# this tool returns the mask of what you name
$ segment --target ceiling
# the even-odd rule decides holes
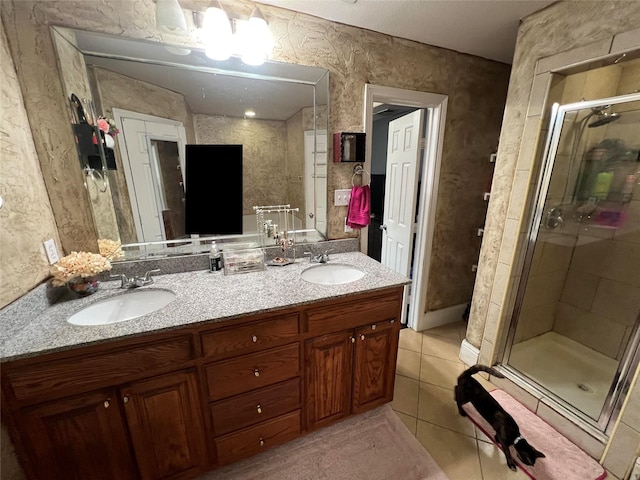
[[[427,44],[477,56],[508,64],[512,63],[520,19],[555,2],[552,1],[510,0],[258,0],[258,2],[300,12],[329,20]]]

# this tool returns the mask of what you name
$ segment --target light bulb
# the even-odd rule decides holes
[[[241,25],[238,33],[240,37],[240,52],[244,63],[251,65],[261,65],[271,52],[273,45],[273,39],[267,23],[258,7],[256,7],[249,20]]]
[[[217,5],[213,4],[205,11],[203,23],[203,40],[205,44],[205,54],[210,58],[217,60],[226,60],[231,56],[233,44],[231,24],[226,14],[216,1]]]

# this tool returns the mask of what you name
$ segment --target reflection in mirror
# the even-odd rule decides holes
[[[223,62],[208,59],[202,50],[194,49],[187,55],[176,56],[162,44],[52,26],[63,81],[67,94],[94,100],[97,115],[113,120],[118,130],[111,148],[105,148],[105,157],[113,156],[116,163],[108,168],[104,157],[102,174],[109,187],[107,192],[88,189],[98,236],[126,244],[145,244],[161,242],[186,239],[184,216],[185,188],[185,148],[187,144],[243,145],[243,187],[242,191],[243,235],[226,237],[226,241],[240,241],[257,233],[253,206],[289,204],[299,209],[296,228],[300,229],[299,240],[309,242],[322,241],[326,233],[326,144],[328,87],[328,72],[321,68],[271,62],[258,66],[247,66],[235,57]],[[202,215],[216,215],[225,205],[202,205]],[[224,178],[211,178],[210,188],[223,188]],[[134,248],[126,247],[127,258],[135,258]]]

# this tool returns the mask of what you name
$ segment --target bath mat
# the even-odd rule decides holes
[[[331,426],[326,427],[290,442],[234,464],[213,471],[201,476],[197,480],[406,480],[448,480],[447,476],[387,404],[365,413],[351,417]]]
[[[514,447],[510,447],[514,459],[521,470],[534,480],[602,480],[608,475],[603,467],[595,460],[536,415],[504,391],[496,389],[490,392],[500,405],[517,421],[522,436],[532,445],[545,454],[547,458],[539,458],[533,467],[522,464],[517,457]],[[494,439],[495,431],[479,414],[470,402],[462,406],[471,421],[486,435],[495,443]]]

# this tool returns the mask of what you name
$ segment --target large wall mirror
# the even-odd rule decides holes
[[[74,97],[83,107],[84,120],[70,101],[72,124],[83,121],[97,125],[99,117],[105,117],[118,132],[110,136],[102,134],[100,163],[88,163],[80,156],[79,167],[85,171],[87,192],[99,238],[112,239],[125,245],[172,244],[194,237],[184,229],[185,182],[185,150],[187,145],[242,145],[242,194],[228,196],[242,199],[243,233],[225,238],[229,241],[255,236],[257,230],[253,206],[288,205],[299,209],[294,226],[300,239],[309,243],[326,239],[328,88],[328,70],[321,68],[274,62],[249,67],[235,57],[223,62],[209,59],[201,49],[180,47],[54,26],[51,30],[58,55],[62,79],[68,98]],[[213,168],[209,185],[212,190],[231,188],[225,177],[224,158],[212,158],[221,168]],[[230,206],[218,201],[199,206],[201,214],[215,217]],[[201,232],[201,236],[212,236],[216,232]]]

